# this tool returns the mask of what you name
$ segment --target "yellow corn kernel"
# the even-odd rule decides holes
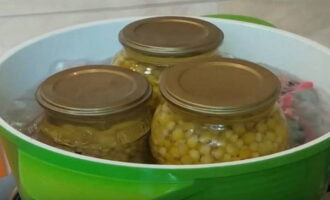
[[[212,157],[209,155],[203,155],[201,158],[201,163],[205,164],[210,163],[212,163],[214,161]]]
[[[170,130],[166,129],[168,128],[164,128],[160,127],[162,128],[160,131],[162,136],[165,137],[169,135],[170,134]]]
[[[186,131],[193,130],[194,130],[195,126],[193,123],[185,122],[181,124],[181,128]]]
[[[175,125],[176,125],[174,121],[169,121],[167,124],[166,128],[171,131],[172,130],[174,129]]]
[[[228,139],[229,139],[229,141],[233,142],[231,143],[236,143],[238,139],[238,135],[236,134],[231,134]]]
[[[164,139],[162,142],[162,145],[167,148],[169,148],[173,145],[172,144],[168,139]]]
[[[276,126],[276,122],[275,119],[271,118],[270,117],[267,121],[267,124],[269,128],[273,130],[273,128],[274,130]]]
[[[227,162],[232,160],[232,156],[229,154],[225,154],[223,158],[223,161]]]
[[[237,149],[234,145],[230,144],[227,144],[225,147],[227,153],[232,154],[230,155],[234,155],[237,151]]]
[[[277,135],[275,141],[276,143],[281,144],[282,144],[284,140],[282,135]]]
[[[204,155],[209,155],[211,150],[211,147],[209,145],[205,144],[203,145],[201,145],[199,149],[200,153]]]
[[[268,139],[270,141],[275,141],[276,137],[274,133],[272,132],[267,132],[265,136],[267,140]]]
[[[280,151],[280,147],[278,143],[274,142],[273,145],[274,151],[276,152]]]
[[[191,136],[187,141],[187,143],[188,147],[193,148],[195,148],[196,147],[198,143],[198,139],[197,136]]]
[[[266,124],[262,122],[258,122],[257,127],[258,132],[261,132],[262,133],[266,131],[267,129],[267,128]]]
[[[235,142],[238,147],[243,147],[244,145],[244,143],[242,139],[237,139],[237,141]]]
[[[268,141],[261,143],[258,145],[258,151],[261,155],[265,155],[270,153],[272,148],[272,143]]]
[[[263,139],[263,135],[260,133],[256,133],[256,137],[255,138],[257,142],[261,142]]]
[[[160,140],[159,142],[158,138],[156,138],[152,137],[151,140],[152,144],[156,146],[159,145],[160,145]]]
[[[161,113],[169,113],[170,111],[167,105],[165,104],[161,104],[161,106],[159,106],[159,107],[161,111]]]
[[[220,159],[221,159],[224,154],[224,151],[222,147],[217,147],[219,148],[214,149],[211,153],[214,158],[219,160]]]
[[[230,130],[226,130],[223,132],[222,133],[226,139],[230,140],[231,136],[235,133],[233,131],[229,129]]]
[[[183,143],[179,145],[178,145],[177,149],[178,148],[179,155],[181,156],[186,154],[188,150],[188,147]]]
[[[255,134],[251,133],[247,133],[243,135],[242,138],[242,139],[244,143],[249,145],[250,144],[254,142],[255,142]]]
[[[273,153],[278,152],[278,151],[275,144],[277,144],[271,141],[269,141],[270,143],[270,153]]]
[[[199,138],[199,140],[200,142],[205,144],[210,142],[212,138],[212,133],[211,133],[207,131],[203,132],[202,132]]]
[[[177,141],[182,139],[184,138],[184,134],[182,130],[183,129],[177,128],[176,127],[172,133],[171,138],[173,141]]]
[[[165,113],[161,113],[159,117],[159,122],[162,124],[167,124],[167,127],[172,128],[174,128],[175,125],[174,118],[171,114]]]
[[[212,138],[212,144],[214,144],[216,146],[220,146],[224,144],[225,142],[223,137],[220,133],[220,135],[214,135],[214,138]]]
[[[169,151],[169,152],[173,158],[177,158],[181,155],[179,155],[179,151],[177,147],[171,147]]]
[[[184,156],[180,159],[180,160],[182,164],[192,164],[193,162],[192,158],[190,156],[186,155]]]
[[[286,135],[286,131],[287,131],[285,127],[286,126],[281,125],[277,125],[275,128],[275,131],[276,135]]]
[[[200,158],[200,154],[197,150],[193,149],[189,151],[189,156],[193,159],[191,160],[198,161]]]
[[[167,153],[167,149],[164,147],[160,147],[159,149],[159,153],[161,156],[165,156]]]

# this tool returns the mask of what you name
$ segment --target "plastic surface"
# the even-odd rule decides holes
[[[212,14],[210,15],[205,15],[205,17],[209,17],[225,19],[235,20],[240,21],[252,23],[267,26],[272,27],[276,27],[276,26],[264,20],[258,18],[246,16],[239,15],[225,14]]]
[[[271,200],[289,199],[296,200],[306,200],[319,199],[326,187],[329,161],[329,142],[325,141],[312,147],[287,156],[244,165],[225,166],[187,170],[174,169],[170,170],[135,168],[100,164],[77,159],[72,159],[43,150],[30,144],[22,144],[17,154],[19,165],[13,175],[20,178],[20,194],[24,200],[35,199],[62,200],[77,199],[107,199],[111,197],[121,200],[138,199],[157,199],[161,200],[182,199],[196,200],[201,199],[217,199],[221,198],[228,199],[261,199],[265,197]],[[255,187],[246,187],[253,184]],[[12,146],[10,142],[5,145]]]
[[[39,143],[23,135],[8,125],[0,109],[0,136],[4,141],[4,146],[14,175],[18,183],[19,190],[23,200],[54,200],[89,199],[144,200],[153,199],[160,200],[181,199],[198,200],[202,199],[249,200],[263,199],[272,200],[319,200],[326,190],[326,186],[329,180],[330,150],[330,134],[328,133],[313,141],[290,150],[272,155],[249,160],[229,163],[198,166],[167,166],[137,165],[99,160],[65,152]],[[137,18],[114,20],[80,26],[47,35],[17,48],[0,59],[0,94],[0,105],[6,106],[10,104],[11,100],[20,96],[29,89],[35,87],[49,73],[49,66],[61,60],[71,60],[85,58],[92,60],[102,60],[116,53],[121,47],[116,39],[119,31],[123,26]],[[228,37],[224,41],[221,50],[237,57],[278,67],[306,80],[313,81],[319,90],[329,92],[330,80],[328,79],[330,58],[330,50],[318,44],[298,36],[279,30],[247,23],[216,19],[204,18],[220,27]],[[324,104],[328,105],[326,97],[322,96]]]

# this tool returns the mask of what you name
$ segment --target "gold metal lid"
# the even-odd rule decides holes
[[[122,29],[119,35],[120,42],[126,47],[142,53],[150,55],[167,57],[172,56],[177,57],[195,55],[216,49],[221,43],[224,37],[223,32],[214,25],[206,21],[194,18],[173,16],[168,16],[164,17],[156,17],[139,20],[129,24]]]
[[[41,83],[36,93],[36,98],[40,105],[49,110],[64,114],[79,116],[101,116],[121,112],[137,106],[149,99],[151,95],[152,90],[146,78],[140,74],[124,68],[114,66],[100,65],[95,65],[91,66],[85,66],[73,68],[54,74]]]
[[[273,73],[262,67],[254,63],[245,60],[225,58],[213,57],[214,58],[201,59],[197,61],[177,64],[173,67],[168,69],[162,74],[160,82],[160,89],[162,94],[167,100],[176,105],[183,108],[201,113],[219,115],[228,115],[248,113],[258,110],[275,103],[279,95],[281,87],[279,80]]]

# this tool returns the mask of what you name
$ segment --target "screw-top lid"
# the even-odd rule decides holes
[[[151,95],[152,90],[146,78],[140,74],[127,69],[114,66],[98,65],[93,66],[85,66],[73,68],[54,74],[41,83],[36,94],[37,101],[45,108],[59,113],[77,116],[101,116],[121,112],[137,106],[149,99]]]
[[[168,57],[171,56],[177,57],[195,55],[216,49],[221,43],[224,36],[222,31],[214,25],[206,21],[194,18],[173,16],[169,16],[165,17],[156,17],[139,20],[129,24],[122,29],[119,35],[120,42],[126,47],[145,54],[151,55]]]
[[[166,70],[161,77],[160,84],[160,89],[165,99],[178,106],[186,109],[206,114],[225,115],[248,113],[269,106],[275,102],[279,95],[281,86],[278,78],[270,71],[254,63],[244,60],[214,57],[191,62],[177,64],[173,67]]]

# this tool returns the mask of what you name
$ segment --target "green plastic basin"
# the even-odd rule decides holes
[[[4,111],[11,105],[13,101],[33,88],[49,75],[50,68],[58,61],[67,60],[87,59],[92,61],[103,60],[112,56],[122,47],[117,39],[118,33],[123,26],[139,18],[126,18],[85,24],[50,33],[27,42],[10,51],[0,59],[0,136],[21,195],[23,200],[110,200],[182,200],[295,200],[319,200],[324,194],[329,181],[330,163],[330,133],[326,133],[314,140],[305,144],[280,153],[248,160],[218,164],[177,166],[171,165],[152,165],[125,163],[92,158],[68,152],[43,144],[26,136],[10,126]],[[224,31],[225,38],[220,50],[229,54],[252,61],[266,63],[294,74],[304,79],[313,81],[320,90],[330,93],[330,80],[328,76],[330,72],[330,50],[314,42],[299,36],[277,29],[260,25],[223,19],[203,18],[217,25]],[[328,101],[323,92],[320,96],[323,103]]]

